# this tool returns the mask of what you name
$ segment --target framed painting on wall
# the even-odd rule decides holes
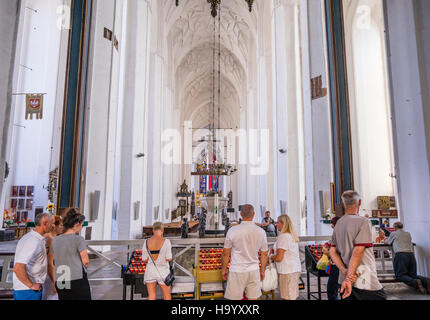
[[[17,209],[20,210],[25,210],[25,204],[26,206],[25,201],[25,199],[20,199],[19,198],[18,203]]]
[[[29,210],[29,211],[33,210],[33,200],[31,199],[27,199],[26,201],[25,210]]]
[[[30,198],[34,197],[34,186],[27,186],[26,196]]]
[[[26,197],[26,186],[20,186],[19,189],[19,197]]]
[[[15,209],[17,208],[18,200],[16,199],[11,199],[10,209],[11,207],[11,209]]]
[[[13,186],[12,189],[11,193],[11,197],[18,197],[19,191],[19,187],[17,186]]]

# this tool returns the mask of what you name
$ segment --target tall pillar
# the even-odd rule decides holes
[[[340,198],[343,191],[352,189],[354,188],[352,160],[351,139],[350,119],[349,100],[347,82],[347,75],[345,55],[345,51],[344,30],[342,0],[325,0],[327,30],[329,71],[331,104],[332,122],[334,171],[336,195],[336,203],[340,203]]]
[[[274,47],[272,51],[273,61],[272,67],[273,73],[274,107],[276,111],[273,114],[273,132],[275,144],[274,153],[274,161],[275,173],[274,182],[275,186],[274,205],[279,216],[280,214],[280,208],[279,201],[284,201],[288,204],[288,182],[289,178],[288,173],[288,162],[287,158],[289,154],[279,152],[279,148],[287,150],[288,144],[288,138],[287,101],[288,97],[287,90],[287,77],[292,76],[287,73],[287,38],[286,34],[290,31],[287,25],[284,5],[285,1],[279,1],[275,3],[272,15],[273,41]]]
[[[325,13],[320,1],[313,1],[301,0],[300,4],[301,20],[302,70],[303,110],[305,161],[306,191],[306,214],[302,221],[307,226],[303,226],[303,231],[309,235],[319,235],[326,234],[321,221],[323,208],[320,201],[320,193],[330,193],[330,183],[333,182],[332,137],[331,126],[330,101],[327,95],[312,100],[311,79],[322,76],[322,88],[329,88],[329,76],[327,72],[327,54],[325,22]]]
[[[150,64],[149,74],[148,111],[148,125],[147,129],[148,141],[148,151],[147,155],[148,159],[147,184],[146,220],[149,225],[153,223],[155,211],[158,210],[158,220],[162,221],[163,211],[162,202],[163,170],[161,159],[161,135],[163,124],[163,116],[162,112],[165,104],[165,69],[163,53],[163,44],[164,38],[162,22],[158,19],[161,15],[160,11],[163,7],[158,1],[154,3],[153,9],[152,24],[154,28],[151,33]]]
[[[122,240],[135,238],[142,235],[142,227],[147,220],[145,207],[148,195],[146,191],[148,154],[153,151],[148,146],[147,120],[148,106],[149,45],[151,18],[151,8],[147,1],[132,0],[125,3],[125,28],[123,33],[125,42],[123,50],[124,57],[122,74],[123,80],[121,88],[123,109],[122,118],[122,143],[120,152],[121,156],[118,225],[118,238]],[[145,157],[137,157],[142,152]]]
[[[430,171],[426,148],[429,138],[426,134],[426,130],[429,126],[424,117],[426,105],[425,93],[429,89],[425,87],[424,74],[427,70],[420,63],[420,56],[425,53],[420,45],[422,40],[418,37],[422,31],[416,28],[422,26],[415,10],[416,1],[410,0],[384,0],[384,6],[387,36],[387,47],[389,54],[388,58],[390,73],[391,99],[393,122],[393,134],[397,184],[399,197],[398,201],[401,219],[404,223],[405,229],[411,233],[413,242],[417,244],[416,251],[418,263],[418,273],[424,276],[430,277],[430,239],[428,233],[430,226],[430,217],[426,209],[430,200]]]
[[[69,57],[67,73],[67,83],[64,109],[61,156],[59,176],[58,199],[58,208],[74,207],[78,208],[82,207],[83,201],[81,197],[82,176],[83,146],[85,134],[84,130],[85,118],[85,109],[86,97],[89,45],[92,8],[92,0],[74,0],[72,3],[72,20],[71,33],[69,45]]]
[[[10,124],[13,114],[10,107],[12,99],[13,74],[15,61],[16,39],[18,28],[18,23],[20,14],[21,0],[0,1],[0,37],[2,45],[0,51],[0,138],[0,209],[4,209],[4,196],[7,192],[3,189],[6,167],[6,152],[10,134]],[[0,229],[3,224],[3,212],[0,215]]]
[[[98,0],[95,4],[93,10],[93,25],[91,59],[91,70],[88,88],[88,101],[91,106],[87,112],[88,121],[86,131],[87,136],[85,146],[86,150],[85,165],[85,187],[83,191],[85,213],[90,217],[90,227],[92,227],[92,238],[103,240],[110,240],[112,236],[112,215],[114,203],[115,166],[117,127],[117,121],[119,106],[118,95],[119,91],[120,57],[119,51],[123,43],[121,33],[122,2],[117,0]],[[93,194],[100,191],[100,199],[98,205],[98,212],[94,212]],[[104,27],[112,31],[112,39],[110,40],[104,37]],[[115,40],[119,42],[115,47]]]
[[[301,201],[303,197],[300,185],[300,172],[303,165],[300,161],[299,139],[303,136],[299,132],[302,127],[299,123],[298,113],[302,111],[302,101],[298,92],[298,80],[300,68],[300,58],[297,54],[296,48],[300,40],[296,38],[297,29],[298,1],[292,0],[279,1],[273,12],[274,44],[274,57],[273,61],[274,85],[276,111],[273,112],[274,132],[276,139],[274,148],[275,166],[275,186],[276,194],[274,198],[277,215],[281,214],[281,200],[286,204],[286,213],[290,215],[298,232],[301,224]],[[286,153],[279,150],[286,149]]]

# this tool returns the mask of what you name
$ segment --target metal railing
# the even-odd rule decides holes
[[[126,264],[129,261],[131,252],[143,248],[144,240],[111,240],[101,241],[95,240],[86,242],[89,254],[93,254],[104,262],[94,269],[90,268],[88,271],[89,280],[91,285],[118,285],[123,283],[121,277],[103,278],[94,278],[96,274],[108,267],[114,267],[120,275],[122,264],[116,261],[121,258]],[[179,283],[187,283],[196,282],[192,272],[177,262],[178,258],[190,250],[194,250],[194,265],[198,264],[198,253],[201,248],[221,248],[224,246],[225,238],[213,238],[207,239],[191,238],[187,239],[169,238],[172,244],[172,248],[179,252],[174,254],[175,267],[183,272],[187,276],[178,276],[176,282]],[[0,261],[3,260],[3,269],[1,275],[0,289],[9,289],[13,287],[11,273],[12,274],[14,253],[0,254]],[[331,236],[311,236],[309,237],[300,237],[300,243],[317,242],[322,242],[330,240]],[[268,238],[268,242],[269,246],[273,245],[277,238]],[[109,252],[104,252],[99,248],[110,247]],[[112,248],[116,248],[121,246],[123,250],[112,250]]]
[[[225,238],[217,238],[203,239],[195,238],[185,239],[169,238],[172,244],[172,248],[178,251],[173,257],[175,267],[183,272],[186,276],[180,276],[176,277],[178,283],[189,282],[187,283],[195,282],[195,278],[192,272],[178,263],[177,259],[190,250],[194,252],[193,264],[196,266],[198,263],[198,253],[203,248],[223,248],[225,240]],[[129,261],[130,254],[135,250],[142,249],[145,240],[136,240],[120,241],[87,241],[88,251],[96,255],[105,261],[104,265],[89,273],[90,283],[93,284],[103,283],[103,284],[119,282],[123,280],[119,278],[111,278],[91,279],[91,277],[108,265],[112,265],[118,268],[119,272],[121,269],[121,265],[109,257],[99,251],[94,249],[93,247],[102,247],[106,246],[113,247],[123,247],[122,256],[127,255],[127,261]],[[311,237],[300,237],[300,241],[301,243],[330,241],[331,236],[315,236]],[[268,238],[268,242],[269,246],[273,245],[277,238]],[[117,257],[122,254],[120,252],[114,251]]]
[[[91,267],[88,274],[89,280],[91,285],[118,285],[122,284],[122,279],[118,277],[95,278],[96,274],[108,267],[114,268],[120,276],[122,264],[117,261],[122,260],[125,264],[129,261],[131,253],[143,247],[144,240],[123,240],[112,241],[86,241],[88,252],[100,258],[103,262],[93,269]],[[224,246],[225,238],[200,239],[196,238],[184,239],[170,238],[173,248],[176,253],[174,255],[175,267],[183,272],[187,276],[177,276],[177,283],[188,283],[195,282],[195,278],[192,272],[178,262],[178,258],[184,255],[186,252],[194,250],[193,264],[198,265],[198,253],[201,249],[208,248],[221,248]],[[386,266],[387,261],[392,267],[393,256],[390,252],[393,247],[386,245],[377,245],[375,248],[377,265],[383,267],[377,270],[380,277],[394,277],[394,271]],[[14,253],[0,253],[1,278],[0,285],[0,289],[12,289],[12,276]],[[325,242],[331,240],[330,236],[313,236],[309,237],[300,237],[300,250],[303,257],[304,255],[304,244],[311,242]],[[273,245],[277,238],[268,238],[269,246]],[[110,247],[109,252],[104,252],[99,248]],[[120,251],[117,247],[123,248]],[[390,255],[386,256],[387,252]]]
[[[0,277],[1,275],[0,282],[0,289],[7,290],[9,290],[13,288],[12,280],[13,264],[15,254],[10,252],[0,252],[0,266],[1,272]]]

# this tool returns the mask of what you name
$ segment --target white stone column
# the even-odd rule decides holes
[[[86,158],[84,159],[85,167],[85,194],[84,211],[90,219],[92,193],[99,191],[101,195],[100,198],[98,216],[96,220],[89,219],[89,225],[92,229],[92,239],[111,239],[112,220],[114,171],[116,140],[115,142],[118,102],[118,81],[119,55],[114,46],[114,42],[103,37],[103,31],[105,27],[113,31],[113,37],[118,37],[116,21],[117,17],[117,0],[108,0],[95,2],[92,21],[92,39],[88,77],[87,112]]]
[[[301,200],[305,197],[301,195],[301,185],[300,178],[301,167],[300,158],[299,140],[302,136],[298,129],[303,127],[298,123],[300,118],[298,113],[302,114],[302,99],[297,86],[302,84],[298,78],[300,70],[300,59],[296,49],[300,40],[296,37],[298,30],[297,26],[298,2],[293,0],[276,1],[272,17],[274,32],[273,41],[274,45],[273,52],[274,91],[276,111],[273,112],[273,130],[276,137],[273,152],[275,156],[275,177],[274,182],[276,193],[274,197],[277,215],[281,214],[280,200],[287,203],[287,212],[292,218],[295,227],[299,232],[301,221]],[[286,149],[287,153],[280,153],[281,149]]]
[[[161,199],[162,205],[162,217],[161,221],[169,223],[170,221],[166,216],[166,210],[169,210],[169,217],[173,206],[172,199],[172,194],[176,191],[173,185],[173,164],[167,164],[163,162],[163,159],[161,159],[161,163],[163,167],[163,183]],[[162,115],[163,123],[163,130],[169,130],[173,128],[173,93],[171,89],[166,87],[166,98]],[[190,190],[192,190],[190,183]]]
[[[0,112],[0,209],[2,212],[0,215],[0,229],[3,225],[3,208],[8,206],[5,202],[5,197],[7,190],[3,188],[4,182],[4,177],[7,145],[10,138],[11,124],[11,118],[13,113],[9,107],[12,100],[12,93],[13,73],[15,62],[16,39],[19,17],[19,7],[20,1],[16,0],[12,1],[2,1],[0,4],[0,37],[2,45],[0,52]]]
[[[410,0],[390,0],[384,2],[386,18],[387,34],[387,48],[390,53],[388,57],[390,70],[391,98],[393,122],[394,149],[396,166],[396,173],[399,197],[398,201],[401,219],[404,223],[405,229],[411,233],[413,241],[417,244],[416,253],[418,264],[418,274],[429,277],[430,273],[430,240],[428,233],[430,226],[430,217],[426,209],[430,200],[430,174],[426,148],[427,146],[426,128],[430,125],[424,121],[424,106],[423,94],[428,88],[423,88],[422,76],[425,71],[420,64],[419,58],[422,53],[417,45],[417,25],[414,1]]]
[[[315,100],[311,100],[310,80],[315,77],[322,76],[322,87],[329,90],[328,77],[327,52],[325,18],[325,13],[323,7],[323,2],[301,0],[300,4],[301,8],[302,50],[302,69],[304,108],[305,150],[306,176],[307,230],[307,235],[321,235],[323,232],[319,191],[330,193],[330,184],[333,180],[332,142],[331,131],[331,120],[329,100],[329,95]]]
[[[248,154],[247,156],[248,164],[246,167],[247,171],[247,203],[252,204],[257,211],[258,201],[258,177],[251,174],[251,166],[249,162],[250,145],[248,141],[248,146],[247,150]],[[249,139],[249,134],[250,130],[258,129],[257,123],[257,119],[258,111],[255,101],[256,97],[255,91],[251,89],[248,94],[248,108],[247,117],[248,115],[247,124],[247,129],[248,137]],[[242,203],[239,205],[243,205]]]
[[[146,204],[146,170],[148,150],[147,145],[147,125],[149,57],[149,45],[151,13],[151,9],[147,1],[131,0],[124,4],[126,8],[124,35],[125,44],[121,53],[125,55],[123,69],[122,104],[123,102],[122,141],[121,149],[118,153],[121,157],[121,182],[118,221],[119,239],[123,240],[137,238],[142,235],[142,227],[146,222],[145,208]],[[135,219],[135,207],[140,202],[140,208],[137,219]],[[137,158],[138,153],[144,153],[145,157]]]
[[[154,28],[151,33],[151,47],[149,77],[149,91],[148,96],[149,100],[148,109],[148,125],[147,129],[148,141],[148,152],[147,191],[146,220],[147,224],[152,224],[154,217],[154,210],[159,207],[159,216],[158,220],[162,221],[163,211],[161,198],[162,194],[163,170],[161,162],[161,134],[163,125],[162,122],[164,115],[162,113],[165,103],[165,71],[164,73],[165,64],[162,45],[164,40],[162,22],[157,19],[161,16],[158,10],[162,10],[162,6],[157,2],[153,7],[154,12],[152,18],[152,24]]]

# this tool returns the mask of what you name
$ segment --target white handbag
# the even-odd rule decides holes
[[[264,292],[268,292],[274,290],[278,288],[278,275],[275,264],[274,263],[270,263],[265,272],[265,277],[263,281],[262,282],[262,291]]]
[[[353,285],[355,287],[362,290],[371,290],[371,284],[372,272],[370,268],[368,266],[364,265],[360,265],[357,269],[357,273],[358,277],[356,281]]]

